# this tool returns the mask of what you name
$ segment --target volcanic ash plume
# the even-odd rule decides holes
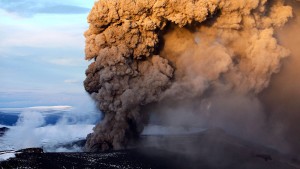
[[[152,103],[158,103],[169,100],[179,101],[205,97],[205,93],[216,91],[231,91],[246,95],[255,95],[268,86],[271,75],[279,70],[281,59],[289,55],[289,51],[278,44],[274,36],[274,28],[283,26],[292,15],[292,7],[284,5],[284,0],[246,0],[240,1],[232,0],[102,0],[96,2],[88,18],[90,25],[89,29],[85,32],[86,42],[86,60],[95,60],[89,66],[86,72],[87,77],[84,83],[85,88],[97,103],[100,109],[105,115],[103,120],[94,128],[94,132],[87,136],[87,142],[85,147],[87,151],[97,151],[109,149],[119,149],[125,147],[130,140],[138,137],[147,121],[148,113],[141,111],[143,107]]]

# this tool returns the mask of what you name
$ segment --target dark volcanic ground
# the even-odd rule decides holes
[[[163,168],[161,169],[172,168],[184,168],[186,165],[182,164],[183,156],[172,153],[169,152],[151,148],[146,148],[144,149],[134,149],[119,151],[100,153],[42,153],[40,154],[36,153],[20,154],[17,158],[1,163],[0,167],[5,168],[26,168],[24,167],[33,168],[57,169],[72,168],[79,168],[77,169],[86,168],[114,169],[118,168],[137,169]]]
[[[26,153],[18,154],[17,157],[0,163],[0,168],[39,168],[60,169],[68,168],[72,169],[87,168],[102,168],[147,169],[235,169],[300,169],[300,163],[296,156],[283,155],[272,149],[251,143],[229,135],[221,130],[208,130],[200,133],[187,135],[159,136],[142,136],[139,142],[134,144],[136,146],[125,150],[104,152],[100,153]]]

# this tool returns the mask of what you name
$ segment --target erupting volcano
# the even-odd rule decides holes
[[[86,90],[96,102],[99,108],[104,114],[104,119],[94,128],[94,132],[88,135],[85,150],[94,152],[103,150],[124,148],[132,140],[138,138],[144,127],[148,122],[152,112],[160,112],[164,110],[166,105],[175,105],[187,103],[194,108],[194,112],[209,116],[209,103],[204,100],[213,96],[227,96],[231,94],[253,98],[269,85],[270,79],[273,74],[279,71],[282,60],[290,54],[289,50],[279,44],[276,38],[276,29],[283,26],[292,16],[292,7],[285,4],[284,0],[141,0],[100,0],[95,3],[88,17],[89,29],[85,32],[86,42],[85,54],[87,60],[94,60],[87,69],[84,84]],[[168,116],[173,116],[170,111]]]

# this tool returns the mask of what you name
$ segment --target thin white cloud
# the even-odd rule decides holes
[[[82,60],[84,59],[76,58],[54,58],[56,59],[45,60],[48,62],[52,64],[54,64],[64,66],[78,66],[82,65],[83,61]]]
[[[63,83],[74,84],[79,83],[82,81],[75,79],[67,79],[63,81],[65,82]]]
[[[53,14],[75,14],[88,13],[91,7],[89,6],[82,6],[78,4],[74,3],[68,3],[61,1],[55,1],[41,0],[37,1],[33,0],[23,0],[19,1],[5,0],[0,0],[0,8],[1,8],[7,11],[7,12],[16,14],[20,16],[27,17],[33,16],[36,14],[42,13]]]
[[[9,27],[7,27],[5,31],[0,31],[1,38],[0,43],[0,47],[3,48],[24,47],[49,48],[57,48],[61,47],[68,48],[66,47],[73,48],[83,48],[84,44],[84,39],[82,33],[78,33],[80,32],[84,32],[84,30],[80,30],[77,32],[72,32],[69,30],[58,30],[54,28],[50,28],[47,30],[40,28],[25,29],[23,28],[16,30],[10,31]],[[3,28],[3,25],[0,26]]]
[[[49,112],[53,113],[55,111],[68,111],[72,110],[73,107],[71,106],[35,106],[33,107],[17,108],[0,108],[0,111],[3,113],[16,113],[18,114],[19,112],[34,111],[45,112]]]
[[[71,50],[74,49],[83,51],[84,45],[84,41],[83,32],[87,29],[86,16],[85,14],[79,16],[67,15],[37,15],[31,18],[21,18],[16,15],[12,13],[9,13],[1,9],[0,10],[0,17],[1,15],[0,25],[1,29],[0,30],[0,57],[5,57],[12,54],[14,55],[20,50],[16,50],[16,48],[35,48],[52,49],[56,48],[61,49],[67,49]]]
[[[85,92],[81,84],[71,85],[62,82],[66,79],[77,79],[84,78],[84,70],[88,63],[84,61],[84,39],[83,34],[88,26],[86,19],[88,13],[72,15],[67,15],[59,13],[36,14],[32,17],[22,17],[16,13],[5,11],[0,3],[0,74],[2,85],[0,91],[7,92],[22,91],[26,90],[41,91],[44,93],[49,92],[48,98],[37,99],[36,93],[33,98],[23,96],[27,99],[20,100],[8,99],[4,97],[0,97],[0,107],[12,107],[18,105],[25,106],[51,104],[67,104],[72,103],[74,106],[75,98],[59,94],[62,92],[76,93],[81,95]],[[88,8],[92,7],[93,0],[41,0],[37,1],[31,0],[0,0],[0,2],[15,3],[25,3],[29,2],[36,3],[49,3],[78,6]],[[77,100],[83,99],[80,96]]]
[[[1,20],[3,18],[7,18],[7,17],[16,19],[20,19],[20,16],[15,13],[8,12],[5,10],[0,8],[0,12]]]

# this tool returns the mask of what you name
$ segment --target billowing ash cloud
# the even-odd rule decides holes
[[[87,77],[84,84],[86,90],[98,104],[101,111],[105,113],[104,119],[94,128],[94,132],[87,136],[86,151],[97,151],[112,148],[117,149],[125,147],[131,139],[138,137],[148,119],[149,103],[155,107],[158,112],[163,102],[172,105],[190,101],[196,105],[205,98],[218,93],[228,93],[233,92],[241,95],[254,96],[268,86],[272,74],[279,71],[281,59],[289,55],[289,51],[280,45],[274,37],[274,29],[283,26],[292,15],[292,7],[284,5],[283,0],[246,0],[242,1],[230,0],[146,0],[122,0],[118,1],[103,0],[96,2],[88,18],[90,25],[89,29],[85,32],[86,42],[86,60],[93,60],[86,72]]]

